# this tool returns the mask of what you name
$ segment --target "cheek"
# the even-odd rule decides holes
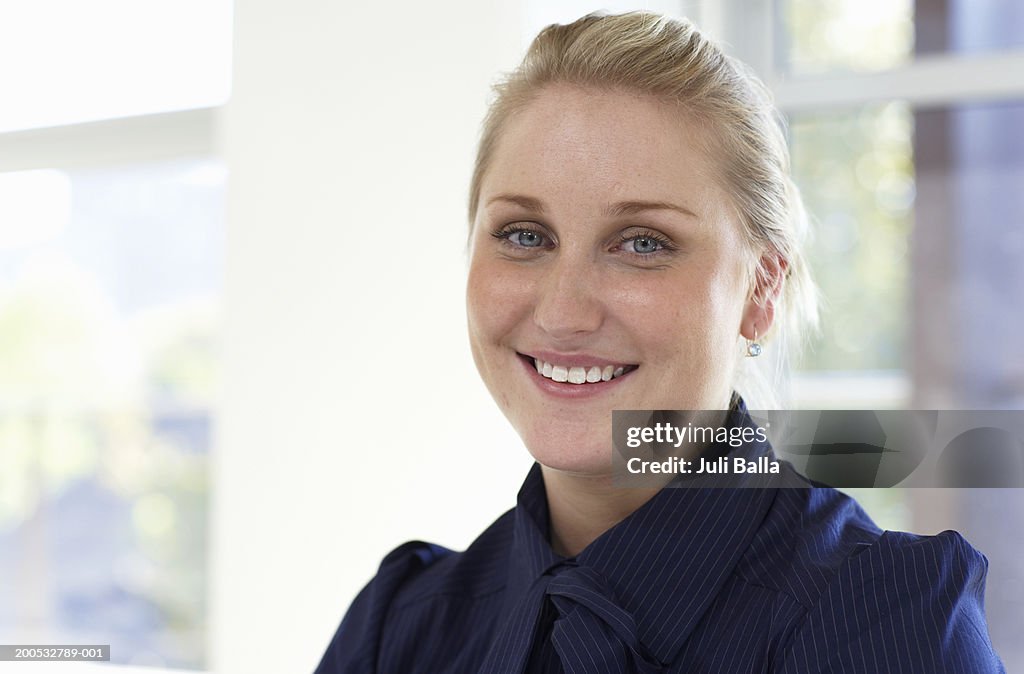
[[[467,284],[467,318],[472,355],[480,375],[499,407],[507,414],[516,409],[512,399],[516,396],[509,388],[510,365],[518,368],[518,363],[510,359],[510,354],[504,349],[511,345],[512,339],[530,315],[529,289],[521,277],[501,261],[475,254],[471,261]]]
[[[702,359],[708,366],[710,379],[727,382],[731,381],[737,360],[737,343],[745,301],[746,289],[742,264],[731,256],[723,258],[706,277],[706,283],[701,292],[703,297],[702,324]]]
[[[529,289],[522,279],[511,272],[506,264],[476,253],[471,262],[467,284],[467,319],[474,350],[484,348],[502,340],[529,314]]]
[[[668,364],[671,369],[691,369],[698,363],[705,363],[712,368],[719,360],[719,353],[732,348],[732,338],[742,306],[742,297],[730,273],[718,264],[711,263],[704,265],[686,265],[659,275],[641,275],[620,285],[614,290],[616,313],[643,345],[649,350],[648,354]]]

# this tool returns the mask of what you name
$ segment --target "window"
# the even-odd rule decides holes
[[[877,71],[908,64],[918,55],[993,53],[1024,47],[1024,8],[1013,0],[991,0],[985,1],[955,0],[939,2],[924,0],[786,0],[776,5],[777,29],[782,39],[779,68],[790,73],[802,75],[840,70]]]
[[[224,167],[212,150],[212,117],[205,108],[225,102],[230,86],[231,3],[104,0],[95,4],[47,0],[31,3],[0,2],[0,85],[7,95],[0,116],[0,578],[0,641],[7,643],[111,643],[113,662],[200,669],[207,663],[207,538],[210,446],[219,378],[219,319],[224,250]]]
[[[0,241],[0,395],[0,572],[8,581],[0,585],[0,638],[8,643],[115,643],[112,661],[187,667],[202,667],[205,651],[207,465],[218,373],[217,328],[223,248],[223,172],[215,160],[198,159],[70,170],[38,170],[0,174],[0,219],[11,227]]]

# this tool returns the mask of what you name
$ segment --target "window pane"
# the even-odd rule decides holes
[[[208,455],[218,370],[217,339],[223,252],[223,169],[217,161],[194,160],[62,172],[47,170],[0,174],[0,579],[0,643],[111,643],[113,662],[199,668],[205,661],[206,568]]]
[[[4,92],[0,115],[0,132],[218,105],[226,101],[230,91],[231,0],[31,0],[0,0],[0,91]]]
[[[797,74],[811,74],[838,70],[873,71],[900,65],[917,55],[948,53],[967,54],[1024,47],[1024,4],[1014,0],[951,0],[944,2],[919,0],[777,0],[776,8],[783,38],[780,67]]]
[[[800,368],[810,370],[916,369],[918,387],[934,379],[965,383],[978,378],[974,389],[962,393],[1000,407],[1024,403],[1024,371],[1005,366],[1017,361],[1014,336],[1018,330],[1004,307],[1018,306],[1024,297],[1024,279],[1013,260],[1024,259],[1024,193],[1018,188],[1024,178],[1024,138],[1016,131],[1024,125],[1024,105],[1018,102],[914,110],[900,101],[837,114],[801,115],[790,120],[794,173],[812,216],[815,234],[810,251],[811,264],[825,302],[821,337],[809,350]],[[908,348],[924,338],[911,338],[912,330],[943,334],[943,354]],[[967,404],[951,398],[933,402],[939,406]],[[964,375],[951,375],[949,368],[964,368]],[[912,270],[910,249],[920,262]]]
[[[814,236],[809,253],[813,273],[823,295],[822,333],[806,354],[800,369],[819,370],[904,369],[904,352],[907,329],[908,238],[913,215],[914,181],[912,142],[913,118],[909,107],[899,102],[841,114],[795,117],[790,124],[794,174],[812,216]]]

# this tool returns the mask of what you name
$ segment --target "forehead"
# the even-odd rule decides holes
[[[558,85],[546,87],[504,124],[481,192],[514,190],[542,194],[559,201],[608,202],[624,199],[672,201],[684,200],[703,211],[719,205],[724,198],[709,152],[710,132],[700,119],[680,107],[647,95],[624,91]]]

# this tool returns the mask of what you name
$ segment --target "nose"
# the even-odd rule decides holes
[[[537,287],[537,293],[533,315],[535,324],[554,341],[569,342],[598,330],[604,320],[605,312],[596,262],[584,254],[563,249],[546,269]]]

